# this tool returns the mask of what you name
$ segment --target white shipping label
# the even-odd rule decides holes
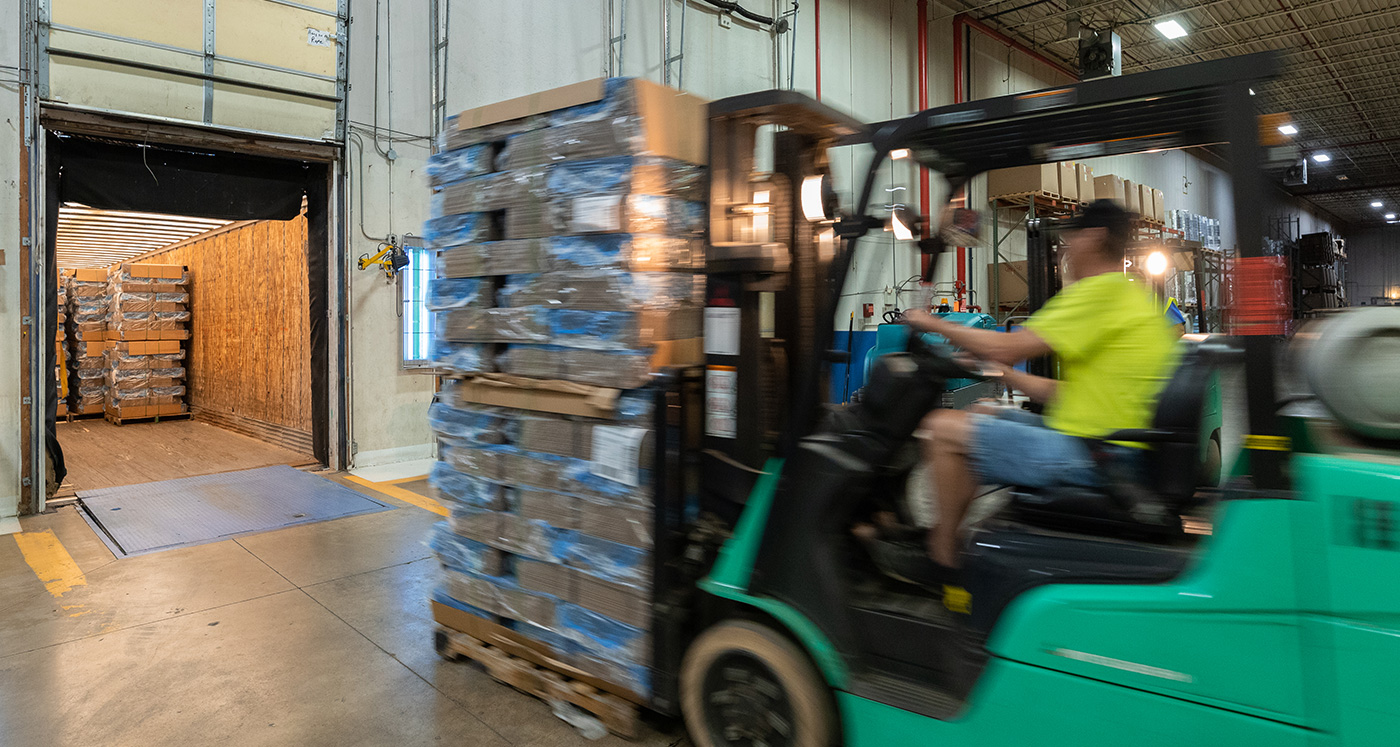
[[[573,199],[570,227],[575,233],[617,232],[622,229],[622,196],[618,195],[581,197]]]
[[[712,355],[738,356],[740,352],[740,310],[736,308],[706,307],[704,314],[704,354]]]
[[[709,368],[706,372],[706,434],[713,437],[724,438],[737,438],[737,371],[731,369]]]
[[[312,28],[307,28],[307,43],[312,46],[329,47],[333,47],[336,36],[333,32]]]
[[[590,471],[595,475],[634,487],[639,486],[640,476],[639,462],[642,442],[648,430],[641,428],[599,425],[593,427],[592,440],[592,455]]]

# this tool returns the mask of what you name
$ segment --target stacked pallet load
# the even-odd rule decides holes
[[[108,420],[120,424],[124,421],[187,415],[185,377],[185,351],[181,341],[189,340],[188,277],[185,266],[144,263],[127,263],[115,268],[109,279],[110,311],[107,331],[106,368],[107,398],[105,410]]]
[[[455,119],[429,169],[435,188],[434,211],[425,233],[439,261],[427,305],[435,312],[436,365],[457,378],[447,384],[429,414],[442,448],[430,480],[451,514],[431,539],[445,572],[434,601],[439,621],[460,630],[464,614],[497,624],[613,691],[644,700],[650,689],[653,505],[652,469],[655,392],[647,387],[657,369],[700,362],[704,209],[704,103],[694,97],[643,81],[609,78],[464,113]]]
[[[57,384],[56,417],[65,419],[68,414],[68,381],[66,360],[68,352],[67,347],[66,321],[67,317],[67,271],[62,271],[59,276],[57,287],[57,320],[55,342],[55,376]]]
[[[66,278],[66,312],[67,362],[69,374],[69,413],[74,416],[93,416],[103,414],[107,394],[105,352],[109,305],[107,271],[103,269],[75,269]]]

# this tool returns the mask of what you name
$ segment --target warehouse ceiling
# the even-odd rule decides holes
[[[1072,69],[1077,69],[1077,42],[1069,37],[1068,24],[1077,15],[1085,29],[1115,29],[1122,40],[1123,75],[1268,50],[1281,51],[1287,68],[1284,76],[1255,90],[1260,113],[1290,112],[1299,131],[1295,138],[1308,158],[1308,184],[1288,189],[1342,219],[1356,225],[1382,222],[1385,213],[1400,211],[1400,97],[1393,72],[1400,67],[1400,3],[1389,0],[1097,0],[957,0],[971,16]],[[1177,20],[1188,34],[1175,40],[1167,40],[1153,25],[1170,20]],[[1321,164],[1310,157],[1322,153],[1331,158]]]
[[[229,221],[139,212],[99,210],[76,203],[64,203],[59,210],[56,247],[58,268],[85,268],[106,267],[230,225]]]

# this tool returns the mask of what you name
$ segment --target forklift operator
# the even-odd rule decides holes
[[[928,535],[928,551],[937,564],[951,569],[960,566],[960,526],[979,484],[1009,484],[1036,489],[1068,485],[1095,487],[1102,485],[1095,453],[1133,460],[1143,444],[1099,442],[1103,436],[1122,429],[1149,427],[1156,397],[1168,377],[1176,339],[1158,307],[1140,283],[1132,283],[1123,272],[1124,251],[1132,236],[1131,218],[1120,206],[1106,199],[1087,205],[1065,230],[1060,255],[1063,289],[1017,331],[1007,333],[959,326],[917,309],[904,315],[913,328],[941,335],[999,373],[1006,384],[1045,406],[1044,416],[1010,408],[936,409],[923,421],[924,454],[930,466],[939,519]],[[1061,379],[1047,379],[1013,369],[1016,363],[1048,353],[1058,356]]]

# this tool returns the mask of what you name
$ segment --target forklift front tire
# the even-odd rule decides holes
[[[713,626],[698,637],[685,654],[680,677],[681,705],[687,729],[697,747],[719,747],[732,744],[764,744],[774,747],[829,747],[838,743],[831,691],[812,663],[792,641],[768,627],[748,620],[729,620]]]

